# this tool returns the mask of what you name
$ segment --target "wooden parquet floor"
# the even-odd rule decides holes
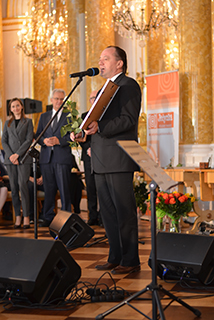
[[[151,234],[150,221],[139,220],[139,239],[144,241],[144,244],[139,243],[139,250],[141,265],[141,271],[139,272],[127,275],[113,275],[99,271],[94,268],[96,264],[106,262],[109,247],[107,241],[98,243],[89,247],[84,246],[69,251],[74,260],[78,263],[81,268],[81,276],[77,284],[81,286],[85,283],[90,283],[93,287],[96,283],[103,284],[101,288],[112,287],[114,284],[132,294],[140,291],[150,284],[152,275],[150,267],[148,265],[148,260],[151,248]],[[95,319],[97,316],[118,305],[119,302],[93,302],[85,300],[80,304],[78,304],[71,309],[59,310],[46,310],[39,308],[15,308],[9,303],[5,309],[4,303],[0,303],[0,320],[68,320]],[[200,310],[201,314],[200,320],[214,320],[214,288],[207,288],[201,285],[200,289],[182,288],[176,282],[171,280],[166,282],[158,278],[158,283],[191,306]],[[194,320],[198,318],[189,310],[175,301],[164,311],[165,319],[170,320]],[[0,215],[0,237],[20,237],[30,239],[34,239],[34,227],[27,230],[14,230],[11,222],[2,220]],[[104,317],[105,319],[122,320],[129,319],[134,320],[146,318],[128,305],[125,304]],[[148,317],[152,318],[152,309],[151,292],[147,291],[137,299],[132,300],[131,304],[142,312]],[[38,239],[53,240],[49,233],[49,228],[38,228]],[[93,227],[95,231],[95,237],[100,237],[106,235],[103,228],[97,226]],[[161,298],[161,304],[163,308],[171,301],[165,296]],[[81,212],[81,218],[87,222],[87,212]],[[93,237],[88,243],[93,242]],[[5,263],[1,259],[0,264]]]

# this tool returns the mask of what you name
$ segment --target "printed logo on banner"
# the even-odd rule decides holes
[[[156,129],[157,127],[157,114],[149,114],[148,117],[148,123],[149,129]]]
[[[174,112],[166,112],[168,113],[163,113],[149,114],[148,117],[148,121],[149,129],[154,129],[169,128],[173,128],[174,126]]]

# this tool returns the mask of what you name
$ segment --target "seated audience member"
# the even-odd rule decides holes
[[[5,187],[6,187],[8,191],[7,192],[11,190],[10,187],[9,179],[7,171],[6,166],[4,166],[4,158],[5,154],[4,150],[0,149],[0,180],[1,178],[3,182]],[[3,218],[4,220],[8,220],[12,221],[13,219],[11,209],[11,203],[7,202],[5,202],[1,211],[2,211]],[[4,191],[6,195],[6,190],[4,190]],[[3,198],[4,200],[4,197]]]

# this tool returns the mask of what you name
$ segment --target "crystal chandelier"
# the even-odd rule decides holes
[[[61,0],[61,4],[57,10],[55,0],[44,1],[40,0],[33,0],[33,4],[31,8],[31,14],[26,13],[26,18],[23,23],[22,28],[18,33],[18,41],[16,48],[22,50],[26,57],[31,58],[34,65],[38,70],[42,70],[45,64],[49,64],[52,71],[56,75],[62,73],[63,67],[67,59],[68,28],[67,23],[67,19],[66,0]]]
[[[121,36],[132,36],[134,32],[138,39],[145,41],[149,36],[156,32],[161,28],[166,28],[164,29],[172,28],[177,31],[178,23],[178,18],[179,0],[114,0],[114,3],[112,11],[115,28]]]

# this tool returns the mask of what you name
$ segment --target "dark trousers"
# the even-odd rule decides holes
[[[80,204],[82,196],[82,191],[84,186],[83,183],[80,178],[78,174],[74,172],[75,173],[71,173],[71,184],[70,188],[71,196],[71,202],[73,206],[74,210],[75,213],[79,214],[80,212]]]
[[[104,225],[110,246],[108,262],[119,264],[123,266],[135,266],[139,264],[138,245],[138,226],[136,205],[133,188],[133,173],[123,173],[95,174],[95,178],[99,201],[101,217]]]
[[[29,216],[29,197],[28,182],[30,174],[31,168],[31,164],[23,164],[21,165],[7,165],[7,169],[9,177],[10,184],[12,196],[12,200],[16,216],[20,216],[21,212],[20,211],[22,205],[23,214],[24,218]],[[19,190],[21,195],[21,200],[19,194]]]
[[[30,220],[34,220],[34,183],[29,180],[28,183],[29,194],[30,200],[30,205],[29,214]],[[42,191],[44,191],[44,186],[42,185],[37,185],[37,190]],[[42,213],[43,212],[39,213],[42,214]]]
[[[87,199],[89,214],[89,219],[98,219],[99,215],[98,206],[97,192],[94,174],[92,173],[91,172],[91,163],[90,158],[88,162],[88,160],[84,161],[85,180],[86,184],[87,194]]]
[[[48,221],[52,221],[55,215],[54,209],[55,207],[55,197],[58,189],[59,189],[62,206],[62,210],[71,212],[71,197],[70,193],[71,177],[71,166],[66,164],[60,164],[51,162],[47,164],[40,164],[41,172],[42,172],[45,197],[44,203],[43,210],[44,219]]]

